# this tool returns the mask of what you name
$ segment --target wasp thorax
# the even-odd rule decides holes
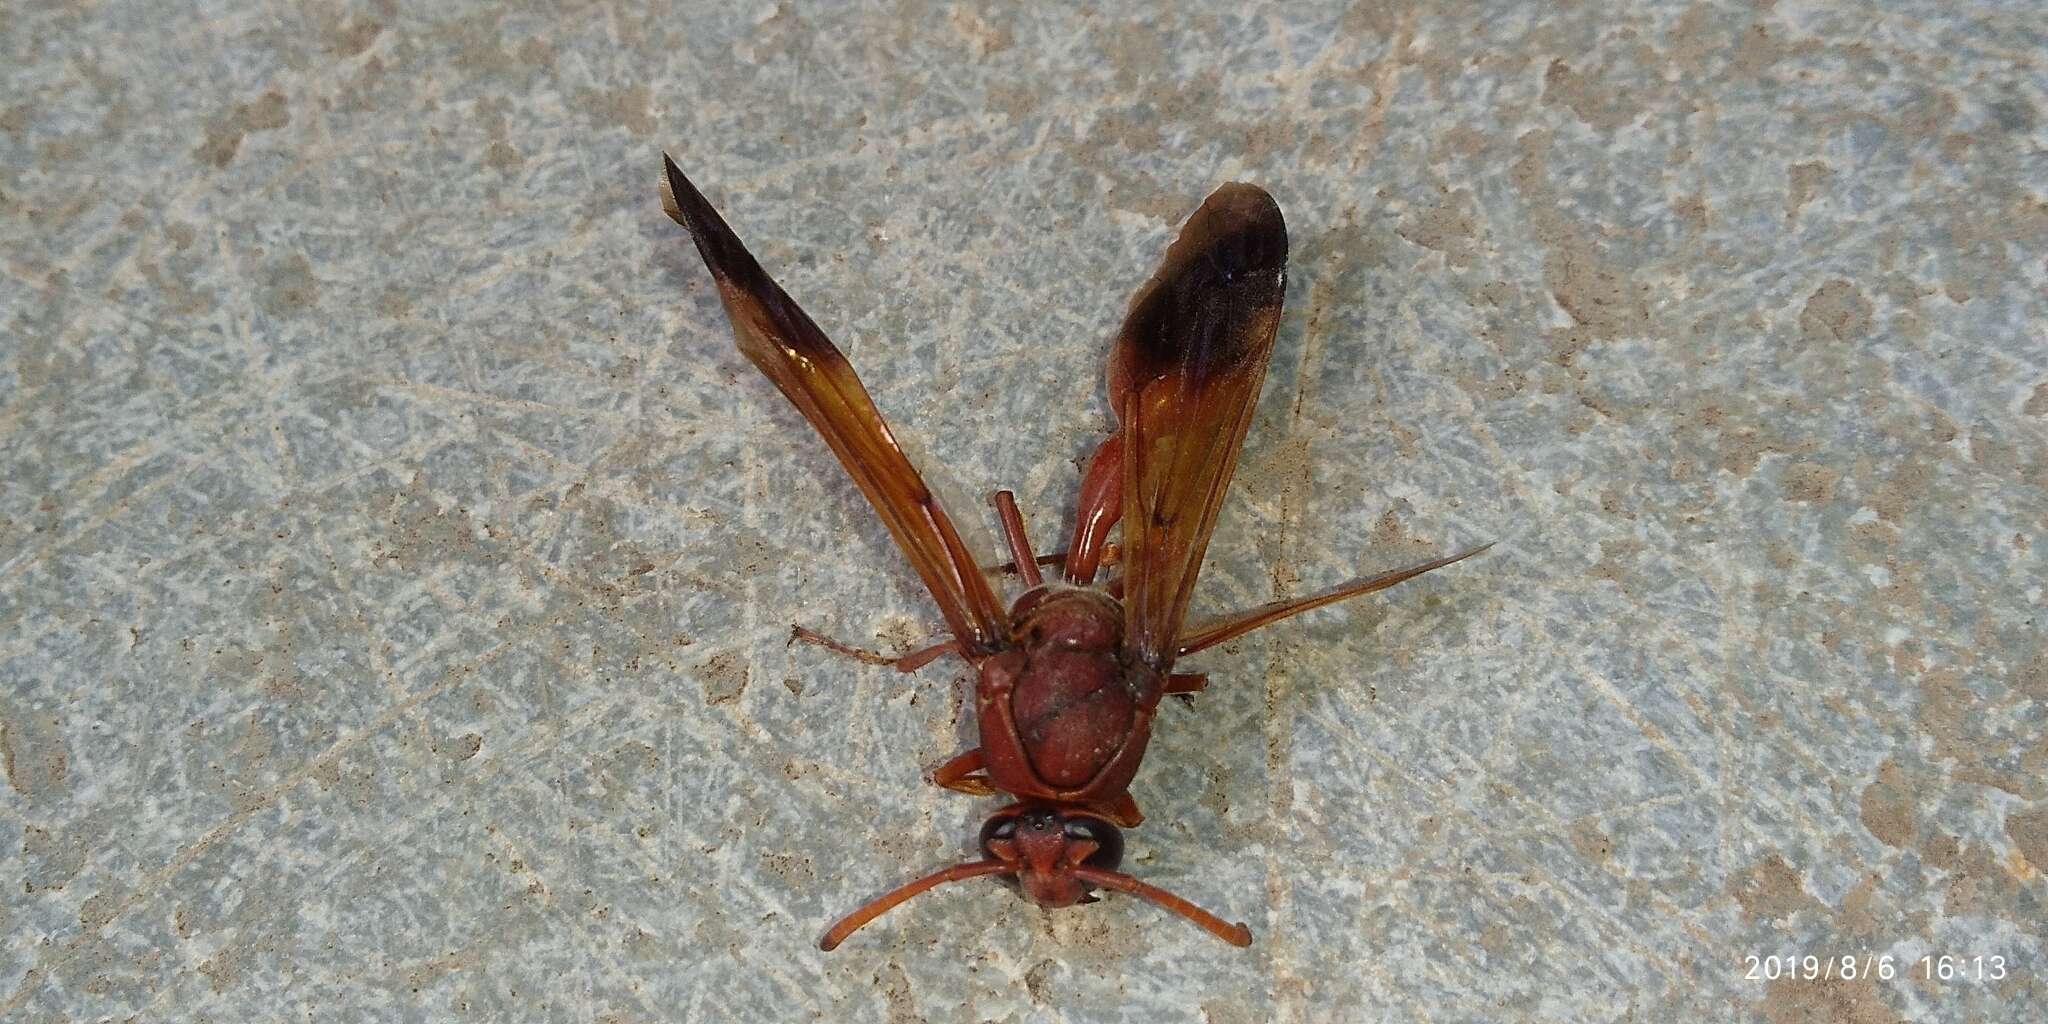
[[[1120,606],[1099,590],[1051,585],[1032,590],[1021,597],[1012,608],[1016,637],[1025,645],[1048,644],[1066,648],[1102,651],[1115,650],[1122,640],[1122,614]]]

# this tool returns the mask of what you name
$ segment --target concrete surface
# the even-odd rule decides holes
[[[15,3],[1,13],[0,744],[0,1016],[8,1020],[2025,1021],[2046,1002],[2043,592],[2048,423],[2048,81],[2039,11],[2024,3],[1584,5],[1184,5],[1177,16],[871,2],[852,5],[149,4]],[[1200,657],[1216,683],[1193,710],[1169,706],[1136,792],[1152,819],[1130,836],[1134,869],[1256,930],[1241,952],[1130,899],[1046,915],[989,883],[928,895],[828,957],[811,945],[832,917],[913,873],[964,855],[986,803],[929,789],[919,775],[969,735],[957,665],[901,677],[783,644],[792,621],[889,647],[924,639],[933,610],[817,440],[734,352],[705,273],[657,204],[658,152],[672,150],[964,495],[1014,485],[1040,538],[1056,536],[1104,414],[1099,371],[1107,334],[1179,219],[1219,181],[1255,179],[1280,198],[1294,235],[1291,301],[1247,455],[1196,603],[1218,612],[1491,537],[1485,558]],[[1893,957],[1892,978],[1752,978],[1749,956]],[[1921,980],[1919,956],[2003,957],[2003,978]]]

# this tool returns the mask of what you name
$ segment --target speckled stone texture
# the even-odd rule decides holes
[[[2042,612],[2048,489],[2048,36],[2032,3],[1811,3],[1174,5],[1174,13],[935,5],[39,2],[0,9],[0,887],[0,1018],[17,1021],[2025,1021],[2048,1005],[2048,658]],[[927,639],[935,610],[821,443],[735,351],[708,276],[657,200],[660,151],[668,149],[844,349],[966,519],[987,520],[979,493],[1014,486],[1039,539],[1057,538],[1105,416],[1100,369],[1109,332],[1183,216],[1222,180],[1261,182],[1287,211],[1295,263],[1272,371],[1195,605],[1219,613],[1492,538],[1485,557],[1199,656],[1214,684],[1190,709],[1170,701],[1135,792],[1151,819],[1130,835],[1131,869],[1254,928],[1241,952],[1130,898],[1047,914],[984,882],[923,896],[827,957],[812,945],[833,917],[914,873],[966,855],[987,802],[931,789],[921,774],[972,736],[957,662],[902,676],[785,643],[792,622],[892,649]],[[1894,977],[1753,977],[1749,956],[1892,957]],[[1984,957],[1982,978],[1922,979],[1920,956]]]

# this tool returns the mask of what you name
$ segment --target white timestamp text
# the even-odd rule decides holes
[[[2009,971],[2003,955],[1925,955],[1910,960],[1888,955],[1751,955],[1744,956],[1745,980],[1771,981],[1780,979],[1819,980],[1873,978],[1889,981],[1902,976],[1924,980],[1982,982],[2003,980]]]

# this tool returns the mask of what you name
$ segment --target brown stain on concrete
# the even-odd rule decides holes
[[[237,104],[215,118],[205,129],[207,139],[193,152],[196,158],[217,168],[224,168],[234,159],[245,137],[250,133],[281,128],[289,123],[290,115],[286,98],[281,92],[272,89],[253,101]]]

